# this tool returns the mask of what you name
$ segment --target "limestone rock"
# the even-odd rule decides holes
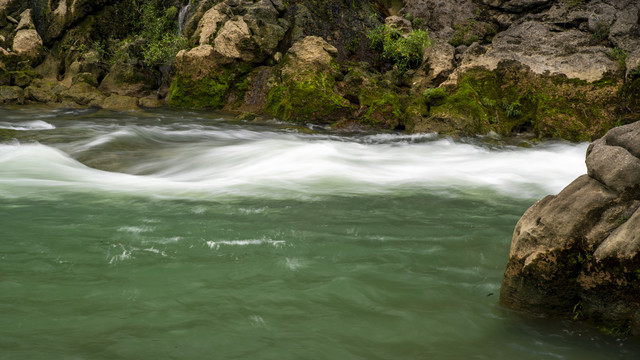
[[[55,82],[43,80],[35,79],[25,90],[25,96],[30,100],[43,103],[50,103],[58,101],[58,94],[66,89],[62,86]]]
[[[331,64],[334,58],[337,54],[337,49],[320,37],[312,36],[308,36],[292,45],[288,52],[288,62],[283,69],[283,76],[295,77],[304,73],[322,71],[330,71]]]
[[[482,4],[488,5],[494,8],[500,9],[504,11],[511,12],[520,13],[549,4],[552,0],[481,0]]]
[[[48,44],[53,40],[60,38],[68,28],[107,3],[107,0],[76,0],[72,1],[58,1],[57,3],[57,7],[47,9],[50,13],[50,20],[46,29],[42,35],[44,41]],[[57,2],[50,1],[49,0],[49,7]]]
[[[91,85],[95,87],[99,86],[98,85],[97,79],[95,77],[92,73],[87,72],[83,72],[75,75],[72,79],[72,85],[83,82]]]
[[[398,30],[404,35],[410,34],[412,30],[413,30],[411,22],[401,17],[397,16],[390,16],[385,19],[385,24],[390,27]]]
[[[640,159],[633,155],[623,147],[607,145],[603,140],[597,140],[589,149],[586,162],[588,169],[588,174],[593,178],[601,182],[607,186],[618,192],[622,192],[628,188],[640,184]]]
[[[162,107],[166,105],[166,102],[160,99],[159,99],[155,96],[150,96],[146,97],[140,98],[138,102],[140,107],[147,108],[158,108]]]
[[[423,18],[436,37],[446,38],[453,33],[456,25],[464,25],[471,19],[475,19],[478,8],[472,1],[462,0],[409,0],[405,2],[405,6],[401,12],[410,14],[416,18]]]
[[[230,11],[228,7],[225,3],[221,3],[205,12],[200,21],[194,35],[199,38],[199,45],[212,44],[213,42],[214,36],[222,25],[228,20]]]
[[[0,102],[6,104],[8,103],[13,104],[23,104],[25,99],[24,93],[23,89],[17,86],[0,86]]]
[[[43,43],[42,39],[38,33],[35,29],[24,29],[17,31],[16,35],[15,35],[12,48],[19,55],[35,58],[39,57],[42,53],[42,49]]]
[[[138,99],[134,97],[129,96],[125,96],[113,94],[103,100],[101,107],[108,110],[121,111],[128,111],[139,110],[138,103]]]
[[[508,60],[515,61],[529,67],[535,74],[557,74],[592,82],[601,79],[605,73],[617,71],[617,63],[606,56],[607,48],[601,45],[592,45],[589,41],[591,35],[575,29],[559,32],[554,31],[551,25],[535,21],[525,21],[511,27],[494,38],[492,44],[485,53],[478,57],[469,57],[462,62],[456,73],[462,72],[470,68],[480,66],[493,71],[501,61]]]
[[[78,83],[73,85],[68,89],[61,92],[60,97],[62,100],[75,102],[80,105],[100,106],[106,97],[105,95],[93,86],[89,84],[85,83]]]
[[[251,33],[248,26],[241,16],[238,20],[227,21],[220,30],[214,41],[214,50],[219,54],[225,57],[233,59],[239,59],[245,61],[251,61],[255,55],[253,51],[247,51],[247,46],[251,41]]]
[[[186,50],[182,50],[177,54],[175,62],[176,72],[194,79],[199,79],[209,74],[209,71],[216,66],[216,53],[212,45],[202,45],[188,51]]]
[[[283,39],[285,34],[289,27],[288,21],[282,18],[278,18],[279,12],[270,0],[262,0],[250,6],[245,10],[247,11],[243,18],[250,30],[252,35],[252,41],[256,44],[259,55],[255,57],[254,62],[261,62],[268,57],[274,54],[280,41]]]
[[[446,78],[454,69],[453,59],[454,61],[455,48],[446,41],[438,40],[440,41],[434,41],[432,45],[426,49],[423,62],[427,62],[432,70],[434,79],[443,77]]]
[[[574,316],[576,304],[580,304],[580,315],[600,326],[640,334],[640,323],[634,320],[640,317],[640,276],[640,175],[640,121],[613,129],[589,146],[586,159],[588,174],[577,179],[556,196],[549,196],[533,205],[521,218],[514,231],[510,254],[501,289],[500,301],[505,306],[535,313]]]
[[[22,88],[26,87],[33,81],[34,77],[32,73],[20,71],[21,72],[14,72],[12,75],[12,81],[13,85],[18,86]]]
[[[16,28],[16,30],[29,29],[35,29],[35,25],[32,18],[31,9],[27,9],[20,14],[20,20]]]

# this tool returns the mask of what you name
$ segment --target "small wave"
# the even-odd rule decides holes
[[[38,120],[33,121],[15,123],[0,122],[0,129],[16,130],[21,131],[44,130],[51,130],[57,128],[51,124],[44,121]]]
[[[136,226],[123,226],[118,229],[118,232],[124,232],[137,234],[154,231],[153,230],[153,228],[148,226],[140,226],[142,227]]]
[[[211,241],[207,241],[206,244],[212,249],[218,250],[222,245],[229,246],[238,246],[261,245],[270,245],[276,247],[284,245],[286,241],[278,240],[274,240],[266,238],[261,239],[239,240],[233,240]]]

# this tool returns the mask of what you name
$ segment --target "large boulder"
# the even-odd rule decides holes
[[[640,335],[640,121],[632,124],[612,129],[605,136],[591,144],[587,152],[588,175],[581,176],[556,196],[549,196],[537,202],[521,218],[514,231],[509,259],[502,283],[500,302],[507,307],[542,314],[562,315],[586,319],[610,330]]]
[[[287,54],[287,60],[284,65],[282,72],[284,77],[305,77],[307,73],[331,72],[331,65],[338,53],[337,49],[320,37],[314,36],[308,36],[292,45]]]
[[[16,34],[14,38],[12,47],[15,52],[19,55],[30,58],[39,58],[42,54],[42,47],[43,43],[42,39],[38,33],[35,29],[20,29]]]

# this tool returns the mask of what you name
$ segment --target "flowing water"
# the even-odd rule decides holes
[[[0,359],[613,359],[640,358],[640,347],[632,340],[609,336],[571,320],[532,318],[498,306],[499,287],[508,256],[512,230],[522,213],[537,199],[558,191],[583,172],[586,144],[544,143],[526,149],[478,139],[455,140],[429,135],[334,134],[321,129],[294,128],[278,123],[255,124],[232,121],[221,114],[160,111],[123,114],[89,110],[0,109]]]

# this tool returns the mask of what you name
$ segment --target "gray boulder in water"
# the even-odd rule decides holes
[[[501,304],[510,308],[538,314],[568,316],[589,321],[611,332],[640,335],[640,122],[615,128],[589,146],[586,158],[588,174],[580,177],[555,196],[547,196],[528,209],[515,227],[508,264],[503,279],[500,297]]]

